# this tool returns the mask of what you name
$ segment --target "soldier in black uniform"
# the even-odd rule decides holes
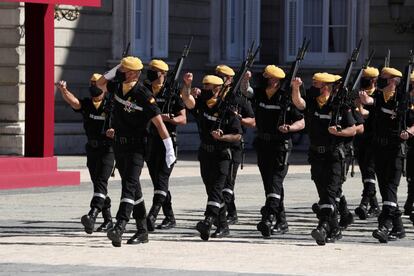
[[[68,90],[65,81],[59,81],[58,87],[64,100],[77,112],[82,113],[84,128],[88,141],[86,145],[87,161],[87,165],[93,185],[94,193],[90,205],[91,209],[87,215],[82,216],[81,221],[84,227],[85,232],[89,234],[93,234],[95,222],[100,211],[104,219],[102,225],[97,228],[97,232],[106,231],[112,227],[112,218],[110,209],[111,205],[111,200],[107,193],[108,180],[114,167],[114,155],[112,147],[112,140],[105,136],[106,126],[105,124],[108,113],[108,106],[109,102],[103,91],[96,86],[96,81],[102,76],[98,74],[93,74],[90,80],[90,97],[80,100]]]
[[[292,105],[288,107],[286,122],[281,119],[281,104],[283,100],[279,89],[282,81],[285,77],[284,71],[274,65],[268,65],[265,69],[263,75],[266,81],[264,86],[254,91],[254,101],[256,113],[256,117],[257,135],[254,143],[257,154],[257,162],[261,175],[265,192],[265,196],[266,200],[265,204],[261,209],[262,218],[257,227],[265,239],[269,238],[272,232],[272,222],[276,217],[276,224],[273,232],[282,234],[288,231],[288,226],[283,206],[284,193],[283,182],[288,170],[288,157],[292,148],[291,133],[304,129],[305,125],[303,116],[296,107]]]
[[[298,89],[302,83],[300,79],[296,78],[292,83],[292,101],[299,110],[305,110],[305,116],[310,140],[309,157],[309,161],[311,165],[311,176],[315,183],[319,196],[319,206],[320,210],[318,214],[319,223],[316,229],[312,230],[312,236],[316,241],[318,245],[325,245],[326,242],[333,242],[337,239],[341,238],[341,232],[338,223],[336,201],[344,174],[345,151],[343,137],[355,136],[355,122],[350,110],[346,108],[342,110],[339,122],[342,131],[338,131],[337,126],[331,126],[332,114],[332,108],[328,103],[333,89],[333,85],[336,80],[336,76],[326,73],[316,73],[313,77],[313,86],[306,93],[303,99]]]
[[[154,187],[154,194],[152,206],[147,216],[147,223],[148,231],[154,231],[156,219],[159,212],[162,206],[165,216],[165,218],[158,229],[168,229],[174,227],[176,223],[172,207],[171,198],[171,194],[169,190],[169,178],[173,169],[173,165],[168,168],[165,162],[165,149],[162,140],[153,124],[151,124],[149,130],[148,144],[146,154],[146,161]],[[149,64],[149,68],[147,71],[147,80],[143,83],[153,94],[159,107],[163,113],[161,116],[166,126],[170,136],[173,140],[174,149],[176,149],[176,126],[186,124],[186,114],[184,104],[179,94],[175,94],[171,101],[163,95],[159,93],[164,83],[169,67],[163,60],[152,60]]]
[[[355,213],[362,221],[369,217],[378,216],[380,212],[376,195],[376,180],[375,171],[374,152],[375,150],[373,141],[374,137],[374,118],[375,114],[373,106],[365,106],[359,105],[360,114],[363,116],[365,121],[364,126],[364,131],[361,135],[357,135],[354,142],[359,166],[361,173],[363,185],[363,189],[361,201],[359,205],[355,210]],[[370,96],[374,96],[376,92],[376,84],[379,73],[377,68],[369,67],[364,69],[360,84],[360,90],[365,91]],[[367,208],[369,204],[371,208]]]
[[[203,78],[203,89],[196,100],[191,94],[192,74],[187,72],[184,77],[184,84],[181,93],[184,102],[187,108],[194,111],[198,124],[201,142],[198,155],[200,163],[200,168],[201,176],[205,185],[208,198],[205,214],[205,219],[197,223],[196,227],[200,234],[200,237],[204,240],[208,240],[210,236],[211,225],[216,221],[217,229],[211,237],[218,238],[229,235],[229,230],[226,215],[226,207],[222,193],[229,171],[230,164],[232,159],[230,146],[241,139],[241,124],[239,119],[234,110],[218,110],[218,103],[223,95],[219,95],[223,84],[223,80],[216,76],[208,75]]]
[[[374,230],[373,237],[377,239],[382,243],[386,243],[390,240],[400,239],[405,237],[405,232],[402,221],[397,199],[398,186],[402,175],[404,150],[406,146],[405,140],[408,139],[412,130],[401,129],[401,123],[395,111],[396,105],[396,90],[401,80],[402,73],[394,68],[384,67],[378,80],[377,85],[380,92],[375,94],[375,98],[368,96],[365,91],[360,92],[360,97],[363,104],[368,105],[374,105],[375,118],[374,127],[375,159],[375,169],[378,181],[383,204],[382,210],[378,218],[378,229]]]
[[[137,231],[131,239],[134,243],[143,243],[148,242],[148,235],[146,219],[146,213],[144,201],[139,180],[144,161],[145,139],[147,135],[146,130],[149,122],[152,122],[157,129],[166,149],[165,159],[167,167],[170,167],[176,160],[171,139],[161,117],[161,112],[151,92],[144,86],[138,82],[143,67],[142,63],[138,58],[129,56],[122,59],[121,64],[112,69],[103,76],[97,83],[100,88],[106,90],[113,95],[114,105],[112,113],[113,119],[113,123],[112,128],[107,130],[107,136],[114,137],[114,148],[116,163],[122,179],[122,194],[119,209],[116,216],[117,221],[114,227],[108,231],[108,237],[112,242],[113,246],[120,248],[125,227],[130,218],[131,212],[133,212],[133,217],[136,221]]]
[[[408,150],[407,155],[407,166],[406,170],[407,186],[407,197],[406,201],[404,205],[404,214],[410,216],[410,220],[414,223],[414,212],[413,214],[414,209],[413,204],[414,206],[414,140],[412,136],[407,141]],[[414,116],[412,116],[414,112],[414,72],[410,76],[411,85],[410,83],[411,112],[410,111],[411,116],[408,121],[412,124],[414,123]]]
[[[229,224],[234,224],[238,222],[238,218],[235,203],[235,195],[234,191],[236,178],[238,169],[242,161],[244,152],[244,142],[243,138],[239,141],[235,142],[231,147],[232,154],[232,158],[230,166],[230,170],[223,190],[223,195],[227,208],[227,220]],[[247,127],[254,127],[255,125],[254,113],[249,99],[245,95],[248,93],[237,93],[234,99],[237,113],[241,121],[243,133],[245,133]],[[225,85],[229,85],[232,83],[235,73],[233,69],[225,65],[218,65],[216,68],[216,74],[223,79]],[[245,90],[249,89],[248,85],[244,84]],[[243,79],[242,82],[247,82],[249,79]]]

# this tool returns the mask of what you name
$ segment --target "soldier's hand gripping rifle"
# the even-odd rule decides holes
[[[292,64],[290,68],[289,72],[286,78],[282,82],[280,87],[279,92],[281,96],[281,100],[280,107],[281,105],[281,110],[279,118],[278,126],[286,125],[286,120],[288,109],[292,102],[291,89],[291,84],[292,80],[296,78],[300,63],[304,58],[310,44],[310,40],[304,38],[303,42],[297,53],[296,60]]]
[[[172,102],[175,95],[179,93],[179,88],[178,79],[180,75],[185,59],[188,55],[190,50],[193,39],[193,37],[191,37],[188,43],[184,47],[181,57],[177,61],[175,65],[173,70],[168,73],[165,83],[161,89],[160,94],[166,101],[163,107],[162,112],[164,114],[170,114],[172,117]]]
[[[341,131],[340,120],[341,114],[343,110],[346,106],[346,102],[348,97],[349,85],[353,67],[358,58],[360,49],[362,43],[362,39],[358,42],[358,46],[354,49],[350,58],[349,58],[341,79],[338,84],[334,86],[330,100],[329,104],[332,110],[332,115],[331,120],[329,126],[335,126],[337,129],[337,131]]]
[[[413,70],[414,62],[414,55],[412,49],[409,54],[409,60],[404,72],[403,77],[401,82],[397,88],[396,95],[396,104],[395,111],[399,125],[399,129],[398,133],[401,133],[402,131],[406,131],[407,127],[407,113],[410,107],[410,92],[409,88],[410,82],[410,76]],[[407,151],[405,143],[401,143],[401,148],[403,159],[403,168],[402,172],[403,176],[406,176],[406,157]]]
[[[232,82],[229,87],[224,85],[223,88],[220,92],[219,96],[218,109],[219,115],[213,130],[221,129],[222,124],[225,120],[228,113],[232,111],[234,104],[234,99],[240,88],[240,84],[246,73],[252,66],[261,46],[259,45],[254,51],[255,41],[253,41],[250,46],[248,50],[247,55],[245,59],[242,63],[234,77]]]

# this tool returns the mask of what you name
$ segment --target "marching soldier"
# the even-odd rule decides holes
[[[348,226],[354,222],[353,216],[348,207],[347,201],[345,196],[343,193],[343,186],[347,178],[348,173],[351,166],[353,166],[355,156],[354,151],[353,141],[355,136],[348,137],[343,138],[345,153],[345,163],[344,161],[345,168],[344,173],[338,193],[336,200],[339,216],[339,227],[344,231]],[[357,110],[354,99],[349,99],[347,104],[355,121],[355,130],[357,135],[364,133],[364,121],[362,116]],[[338,75],[335,75],[336,81],[340,81],[342,77]]]
[[[210,236],[210,231],[213,223],[216,221],[217,229],[211,237],[218,238],[229,235],[229,230],[226,215],[226,206],[224,201],[222,192],[229,173],[229,169],[232,158],[230,149],[233,143],[240,141],[242,132],[240,120],[232,110],[227,110],[223,111],[218,109],[218,101],[223,100],[219,94],[222,90],[223,80],[219,77],[212,75],[206,75],[203,79],[203,88],[199,96],[195,99],[191,94],[191,88],[193,77],[191,73],[184,74],[184,85],[181,92],[183,100],[187,108],[194,111],[198,124],[201,142],[198,154],[201,176],[205,185],[208,198],[205,214],[205,219],[197,223],[196,227],[202,240],[208,240]],[[226,112],[222,118],[223,112]]]
[[[146,154],[147,156],[146,161],[154,187],[153,204],[147,216],[147,227],[150,232],[154,231],[156,219],[159,212],[162,206],[165,216],[165,218],[158,229],[168,229],[174,227],[176,224],[171,202],[171,194],[168,188],[169,184],[169,179],[174,165],[167,167],[165,160],[165,149],[161,138],[155,126],[151,123],[149,131],[148,144]],[[173,141],[174,151],[176,148],[176,126],[186,124],[186,115],[184,103],[177,93],[169,103],[167,98],[159,93],[164,84],[167,73],[169,69],[168,65],[164,61],[154,59],[149,64],[149,68],[147,71],[147,80],[143,83],[152,93],[156,100],[158,106],[163,113],[161,116]],[[168,112],[172,112],[170,115]]]
[[[82,216],[81,221],[87,234],[92,234],[97,216],[101,212],[104,219],[102,225],[97,228],[97,232],[106,231],[112,228],[112,218],[110,209],[111,205],[111,200],[107,193],[108,180],[114,167],[114,155],[112,147],[112,140],[105,136],[106,127],[105,123],[108,112],[109,101],[104,92],[96,86],[96,81],[102,76],[96,73],[91,76],[89,91],[91,96],[80,100],[67,89],[67,85],[65,81],[60,81],[57,86],[59,89],[64,100],[72,107],[74,111],[82,114],[83,118],[83,124],[88,141],[86,145],[87,161],[87,165],[93,185],[94,193],[90,205],[91,209],[87,215]]]
[[[148,233],[146,219],[146,213],[144,201],[139,180],[144,161],[145,139],[147,135],[146,130],[149,122],[153,123],[157,130],[162,140],[166,150],[165,157],[165,161],[168,168],[175,162],[175,156],[171,139],[161,117],[161,112],[151,92],[144,86],[138,82],[143,68],[141,60],[135,57],[128,56],[122,59],[121,64],[112,69],[98,80],[98,85],[101,89],[108,90],[113,96],[114,101],[113,114],[113,123],[112,128],[107,130],[107,135],[114,138],[114,148],[116,163],[122,179],[122,194],[119,209],[116,216],[117,221],[114,227],[108,231],[107,237],[112,241],[113,246],[120,248],[124,231],[131,214],[133,211],[133,217],[136,221],[137,231],[134,236],[130,239],[134,243],[143,243],[148,242]]]
[[[407,192],[407,197],[406,201],[404,205],[404,214],[409,216],[411,221],[414,223],[414,212],[413,214],[414,208],[413,209],[414,201],[414,145],[413,132],[411,132],[410,139],[407,140],[408,149],[407,156],[407,162],[406,175],[408,187]],[[414,112],[414,71],[410,78],[411,83],[410,86],[411,109],[411,113],[410,123],[414,123],[414,118],[412,115]]]
[[[238,218],[235,203],[235,196],[234,191],[236,178],[238,169],[242,161],[244,152],[244,143],[243,136],[241,140],[234,143],[231,148],[232,154],[232,158],[230,166],[230,170],[223,190],[223,195],[227,208],[227,220],[229,224],[234,224],[238,222]],[[243,133],[245,133],[247,127],[254,127],[255,125],[254,113],[250,102],[246,96],[246,92],[235,97],[235,102],[237,115],[240,117]],[[223,79],[225,85],[229,85],[232,83],[235,73],[233,69],[225,65],[218,65],[216,68],[216,74]],[[248,79],[243,79],[243,85],[248,91],[249,87],[245,83]]]
[[[377,239],[382,243],[386,243],[390,240],[400,239],[405,237],[405,232],[402,221],[397,199],[397,192],[403,168],[404,149],[406,145],[405,142],[413,132],[414,128],[404,129],[400,131],[401,126],[395,112],[396,104],[396,90],[401,81],[402,73],[394,68],[384,67],[378,80],[377,85],[380,92],[371,97],[364,91],[360,92],[360,97],[363,104],[368,105],[374,105],[375,119],[374,125],[375,161],[375,171],[378,178],[379,187],[382,198],[383,204],[382,210],[378,218],[378,229],[374,230],[373,237]]]
[[[305,110],[305,115],[308,126],[308,131],[310,140],[309,157],[309,161],[311,165],[311,176],[316,185],[319,196],[319,206],[320,210],[318,213],[319,224],[311,233],[318,245],[325,245],[326,242],[333,242],[337,239],[341,238],[341,232],[338,223],[336,201],[344,174],[345,151],[344,146],[344,137],[350,137],[355,135],[355,122],[350,110],[345,108],[342,110],[339,122],[341,131],[338,131],[337,126],[331,126],[332,114],[332,107],[328,104],[336,78],[335,76],[327,73],[316,73],[313,77],[313,85],[306,93],[304,98],[300,95],[299,88],[302,82],[298,77],[292,83],[292,100],[295,106],[300,110]]]
[[[269,238],[272,232],[272,222],[275,217],[277,222],[274,232],[280,233],[284,233],[288,231],[288,226],[284,210],[282,207],[284,195],[283,182],[288,170],[288,157],[292,148],[291,133],[299,131],[303,129],[305,125],[303,115],[292,104],[288,109],[286,124],[279,125],[281,113],[281,94],[279,90],[281,86],[281,82],[285,77],[284,71],[274,65],[268,65],[265,69],[263,75],[267,82],[265,87],[254,91],[256,117],[257,135],[254,143],[257,154],[257,161],[263,182],[266,200],[265,204],[261,209],[262,218],[257,228],[265,238]]]
[[[365,121],[364,126],[364,132],[360,135],[356,135],[354,144],[355,144],[359,167],[362,175],[363,189],[361,201],[359,205],[355,210],[355,213],[362,221],[369,217],[378,216],[380,212],[376,195],[376,181],[374,155],[375,149],[373,141],[374,137],[374,120],[375,112],[373,106],[363,106],[359,105],[359,113],[363,116]],[[369,96],[374,97],[376,93],[380,93],[376,89],[376,84],[379,74],[378,68],[369,67],[364,69],[360,84],[361,90],[368,94]],[[371,207],[368,209],[368,204]]]

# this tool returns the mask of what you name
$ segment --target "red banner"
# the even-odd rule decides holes
[[[68,5],[81,6],[85,6],[100,7],[101,5],[101,0],[0,0],[0,2],[26,2],[30,3],[49,4],[59,4]]]

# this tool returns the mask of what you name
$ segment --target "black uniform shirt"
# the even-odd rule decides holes
[[[314,95],[309,96],[305,96],[306,106],[306,112],[307,120],[306,120],[308,132],[311,145],[324,146],[336,145],[344,142],[344,138],[330,134],[328,130],[331,121],[332,115],[332,111],[328,104],[326,104],[320,108],[318,104]],[[342,112],[340,119],[340,126],[344,129],[351,126],[355,125],[355,120],[350,109]]]
[[[105,126],[107,115],[107,107],[109,103],[106,96],[102,101],[98,108],[95,107],[91,98],[85,98],[79,101],[81,105],[80,109],[74,111],[82,114],[83,118],[83,124],[88,140],[103,140],[110,139],[105,136],[106,128],[106,124]]]
[[[364,108],[365,109],[369,112],[369,114],[367,118],[365,118],[364,127],[364,131],[363,136],[366,137],[372,138],[374,134],[374,130],[375,114],[375,107],[372,105],[365,105]],[[381,94],[381,92],[377,90],[375,90],[371,96],[372,98],[373,96],[374,100],[377,94]]]
[[[395,97],[391,98],[388,102],[385,102],[384,98],[382,93],[377,93],[374,98],[375,116],[375,120],[374,125],[375,135],[378,137],[385,137],[398,140],[400,135],[400,125],[395,110],[396,104]]]
[[[364,119],[361,113],[357,111],[355,107],[353,107],[351,112],[353,117],[355,121],[355,125],[358,126],[364,124]],[[354,137],[355,136],[350,136],[352,137],[344,137],[344,143],[347,144],[351,145],[353,141]]]
[[[137,83],[127,94],[123,95],[122,88],[122,84],[118,84],[113,82],[108,82],[108,90],[110,93],[114,93],[113,124],[113,128],[115,129],[115,135],[121,137],[142,137],[146,135],[146,131],[149,121],[154,117],[161,114],[161,112],[151,92],[141,84]]]
[[[411,97],[410,102],[410,110],[408,111],[407,118],[407,127],[410,127],[414,125],[414,97]],[[411,150],[414,150],[414,137],[412,136],[408,139],[407,143]]]
[[[155,97],[156,102],[161,111],[161,112],[165,113],[169,112],[175,116],[178,116],[180,111],[186,108],[183,101],[179,95],[175,93],[170,103],[170,110],[167,110],[167,103],[168,99],[167,99],[160,94],[162,93],[158,93]],[[166,122],[164,122],[164,123],[168,130],[170,134],[176,131],[176,125]],[[145,87],[152,92],[152,84],[146,81],[144,84]],[[158,134],[154,125],[151,124],[151,126],[150,130],[152,134]]]
[[[217,120],[219,120],[219,111],[217,107],[217,103],[213,108],[209,108],[204,100],[196,99],[195,113],[198,125],[201,142],[205,144],[225,146],[230,146],[231,143],[220,141],[215,140],[211,134],[211,131],[217,129]],[[231,110],[226,114],[225,118],[220,127],[224,134],[242,134],[241,123],[239,118]]]
[[[281,140],[285,140],[291,138],[291,133],[283,133],[278,130],[279,124],[280,119],[281,113],[281,95],[278,91],[269,99],[264,89],[257,89],[254,94],[256,115],[256,126],[259,133],[263,133],[275,135],[280,135]],[[289,105],[286,118],[286,124],[291,124],[303,118],[303,114],[293,105]]]

